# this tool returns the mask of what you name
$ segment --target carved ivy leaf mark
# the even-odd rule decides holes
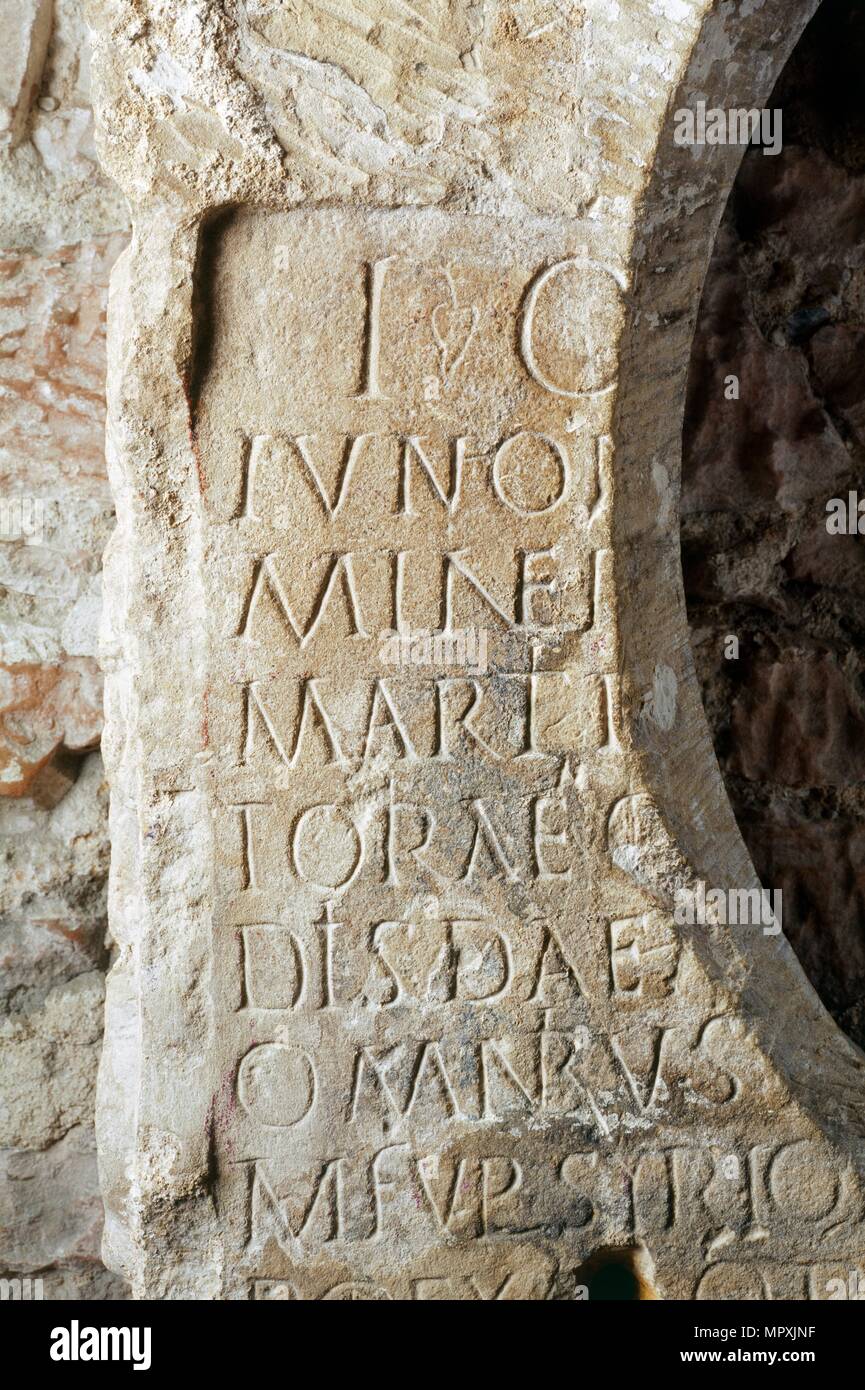
[[[463,362],[480,320],[480,312],[476,305],[460,307],[451,275],[448,270],[445,275],[450,293],[450,302],[442,301],[434,307],[431,318],[432,331],[439,356],[441,380],[446,384]]]

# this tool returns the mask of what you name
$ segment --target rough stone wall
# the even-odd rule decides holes
[[[105,1269],[99,1256],[102,1222],[93,1133],[94,1087],[100,1046],[106,958],[107,788],[98,747],[102,723],[102,682],[97,660],[101,556],[114,517],[104,460],[105,315],[109,272],[128,235],[125,202],[99,169],[93,143],[87,35],[77,0],[6,0],[0,9],[3,37],[0,74],[0,500],[4,508],[0,541],[0,841],[2,848],[0,890],[0,1276],[41,1276],[46,1298],[125,1296],[123,1283]]]
[[[799,45],[770,102],[784,112],[784,149],[776,158],[748,151],[724,218],[707,279],[695,341],[684,436],[682,513],[683,565],[695,656],[718,755],[736,816],[764,885],[783,890],[785,927],[803,966],[843,1029],[865,1045],[865,553],[861,537],[826,533],[826,501],[865,486],[865,133],[860,76],[865,55],[865,14],[848,0],[826,0]],[[739,377],[740,399],[725,399],[725,378]],[[739,637],[739,659],[724,658],[726,636]]]

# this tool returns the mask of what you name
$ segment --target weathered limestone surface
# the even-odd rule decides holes
[[[92,9],[101,155],[133,205],[135,233],[114,274],[110,320],[109,463],[119,518],[106,565],[107,758],[112,785],[112,928],[119,950],[109,983],[98,1123],[108,1262],[143,1296],[174,1298],[572,1298],[606,1251],[631,1264],[645,1297],[815,1298],[863,1259],[865,1061],[829,1020],[782,937],[673,923],[674,893],[702,882],[739,891],[757,885],[714,762],[692,663],[681,588],[677,502],[682,403],[699,288],[738,152],[675,148],[671,112],[701,96],[722,105],[761,105],[814,4],[428,4],[144,6],[95,0]],[[473,657],[422,643],[429,632],[471,637]]]
[[[113,506],[104,463],[105,306],[109,271],[124,241],[128,217],[122,195],[100,172],[93,146],[86,30],[78,3],[31,4],[18,1],[0,6],[0,124],[0,462],[0,843],[0,959],[0,1277],[38,1276],[46,1298],[123,1297],[123,1284],[99,1260],[102,1223],[93,1123],[106,959],[107,787],[99,753],[102,694],[97,656],[101,552],[112,525]]]

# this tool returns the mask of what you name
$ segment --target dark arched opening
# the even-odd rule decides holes
[[[645,1252],[635,1247],[604,1247],[595,1251],[577,1271],[576,1283],[586,1289],[588,1301],[651,1301],[657,1298],[650,1275],[648,1258]]]
[[[865,9],[855,0],[824,0],[782,74],[768,105],[783,112],[783,149],[773,157],[754,147],[747,151],[720,227],[702,300],[692,356],[684,434],[681,510],[683,571],[694,657],[719,762],[740,829],[765,888],[782,890],[784,931],[824,1003],[851,1038],[865,1046],[865,536],[827,527],[830,499],[865,498],[865,106],[860,95],[865,45]]]

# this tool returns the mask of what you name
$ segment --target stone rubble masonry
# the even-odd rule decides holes
[[[76,754],[98,745],[102,722],[102,685],[98,662],[98,624],[101,601],[100,557],[112,525],[113,511],[103,464],[104,438],[105,306],[108,274],[126,238],[121,232],[47,253],[5,252],[1,264],[0,308],[11,352],[0,363],[4,407],[3,498],[36,496],[41,506],[42,544],[24,537],[7,537],[0,560],[6,590],[2,663],[4,721],[0,738],[0,795],[39,794],[61,748]]]
[[[80,5],[63,0],[41,5],[15,0],[0,9],[3,38],[0,72],[3,130],[0,157],[0,492],[5,526],[0,542],[0,836],[4,866],[0,881],[0,1073],[0,1276],[40,1275],[46,1298],[122,1298],[125,1285],[100,1262],[102,1207],[97,1178],[93,1116],[106,961],[107,787],[98,750],[102,721],[102,685],[98,662],[100,558],[113,521],[113,506],[104,463],[105,316],[109,273],[127,238],[128,215],[121,193],[101,174],[93,146],[87,34]],[[36,501],[40,510],[38,535],[9,530],[9,515]]]
[[[845,1033],[865,1045],[865,555],[861,537],[827,534],[826,502],[865,491],[865,254],[865,117],[857,94],[865,47],[865,13],[858,5],[832,0],[821,7],[780,78],[769,104],[784,110],[784,150],[768,161],[758,151],[746,154],[716,242],[695,336],[684,435],[682,514],[683,569],[697,665],[715,745],[735,814],[763,883],[783,891],[787,935],[813,983]],[[725,400],[724,383],[730,373],[740,378],[740,400]],[[725,659],[725,637],[739,638],[738,659]]]
[[[110,914],[117,955],[109,975],[97,1125],[107,1261],[141,1298],[570,1298],[600,1258],[628,1264],[645,1298],[824,1298],[827,1280],[863,1264],[865,1062],[824,1011],[783,937],[672,927],[674,895],[700,881],[737,891],[758,887],[714,759],[693,664],[682,590],[677,505],[683,403],[700,287],[740,152],[675,146],[672,114],[681,105],[763,106],[814,1],[471,5],[190,3],[180,7],[93,0],[95,102],[101,159],[131,204],[135,235],[111,279],[107,451],[118,521],[105,560],[106,761],[112,786]],[[389,636],[438,628],[487,632],[487,671],[469,677],[450,666],[396,668],[383,657]]]

